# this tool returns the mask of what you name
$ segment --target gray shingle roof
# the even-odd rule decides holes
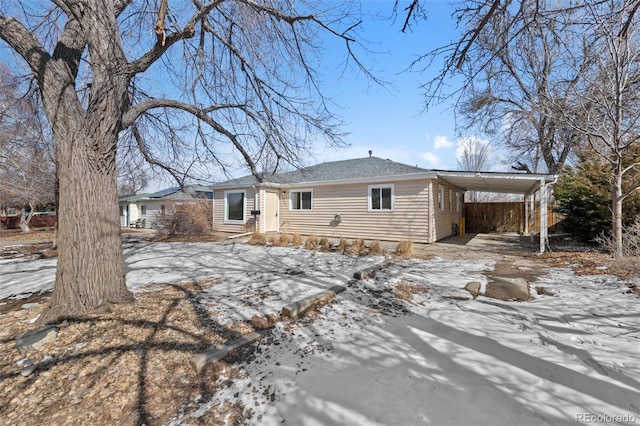
[[[183,192],[179,187],[174,187],[168,188],[152,193],[148,193],[133,195],[128,195],[119,197],[119,202],[134,202],[146,200],[160,200],[187,201],[192,200],[195,198],[212,198],[212,188],[207,186],[197,185],[188,185]]]
[[[264,182],[286,184],[296,184],[308,182],[316,182],[365,178],[373,178],[387,176],[393,176],[428,172],[429,170],[392,161],[371,156],[363,158],[329,162],[319,164],[290,172],[268,176],[264,176]],[[250,185],[258,183],[257,179],[253,175],[249,175],[236,179],[232,179],[222,183],[221,185],[228,185],[232,184],[245,185]]]

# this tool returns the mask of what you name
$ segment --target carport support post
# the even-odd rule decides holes
[[[529,233],[531,241],[533,244],[535,233],[535,192],[529,195],[529,210],[528,214],[529,214],[528,218],[529,224]]]
[[[539,253],[544,253],[546,245],[547,237],[547,193],[546,182],[544,178],[540,180],[540,245]]]
[[[523,194],[524,210],[524,220],[525,218],[524,225],[524,234],[522,235],[528,235],[530,231],[529,216],[529,207],[527,194]]]

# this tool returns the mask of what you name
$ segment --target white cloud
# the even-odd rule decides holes
[[[445,136],[440,135],[436,135],[434,138],[434,147],[436,150],[444,148],[449,148],[453,146],[454,146],[454,142],[449,139]]]
[[[427,162],[430,167],[437,167],[441,166],[442,162],[442,159],[436,155],[430,152],[426,152],[422,154],[421,155],[422,159]]]

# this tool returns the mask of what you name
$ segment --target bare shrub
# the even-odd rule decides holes
[[[413,252],[413,248],[414,244],[412,241],[406,240],[404,241],[400,241],[397,245],[395,250],[395,254],[399,256],[403,256],[407,257],[411,255]]]
[[[303,240],[301,235],[298,233],[294,233],[292,237],[292,245],[296,246],[300,246],[303,244]]]
[[[349,245],[348,240],[344,238],[341,238],[337,247],[338,250],[344,252],[348,249]]]
[[[328,239],[327,237],[321,237],[318,242],[318,246],[319,246],[321,250],[327,251],[331,249],[331,244]]]
[[[363,239],[358,238],[358,239],[353,240],[351,245],[349,248],[349,253],[356,256],[359,256],[365,246],[365,243]]]
[[[306,241],[305,242],[304,247],[305,249],[314,250],[317,248],[318,242],[318,238],[314,235],[312,234],[308,236]]]
[[[248,244],[253,245],[265,245],[267,241],[266,236],[262,233],[255,231],[251,234],[251,235],[248,241]]]
[[[274,235],[271,235],[268,239],[268,245],[275,246],[277,246],[279,239],[279,238]]]
[[[375,240],[377,241],[373,241],[369,246],[369,255],[379,255],[384,253],[384,252],[381,247],[379,241]]]
[[[631,224],[623,227],[622,234],[623,248],[622,246],[623,256],[628,257],[636,257],[640,256],[640,218],[638,218]],[[595,242],[604,250],[612,254],[616,251],[615,240],[611,232],[603,233],[595,238]]]
[[[288,234],[281,234],[278,239],[275,243],[274,245],[282,247],[286,247],[289,246],[291,238],[290,237]]]
[[[153,227],[163,234],[171,236],[182,235],[198,236],[208,234],[212,229],[212,207],[210,199],[192,202],[178,203],[169,206],[165,210],[165,214],[159,214],[154,218]]]

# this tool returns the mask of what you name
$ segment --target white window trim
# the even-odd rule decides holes
[[[313,210],[314,200],[314,196],[313,189],[297,189],[293,190],[289,190],[289,210],[292,211],[308,212]],[[311,194],[311,204],[310,209],[294,209],[292,200],[293,194],[298,192],[310,192]]]
[[[368,186],[367,200],[368,202],[368,212],[390,212],[394,211],[395,195],[395,191],[394,184],[374,184]],[[383,189],[386,188],[391,188],[391,209],[385,209],[381,208],[379,209],[372,209],[372,202],[371,195],[372,189]]]
[[[453,212],[453,190],[449,189],[449,212]]]
[[[444,211],[444,188],[442,185],[438,185],[438,197],[437,199],[438,211]]]
[[[460,212],[461,199],[461,195],[460,193],[456,191],[456,212]]]
[[[246,206],[247,199],[246,190],[226,190],[224,193],[224,219],[223,223],[228,224],[245,224],[247,219],[246,216],[246,210],[247,204]],[[243,220],[232,220],[228,219],[228,200],[227,195],[231,193],[243,193]]]

